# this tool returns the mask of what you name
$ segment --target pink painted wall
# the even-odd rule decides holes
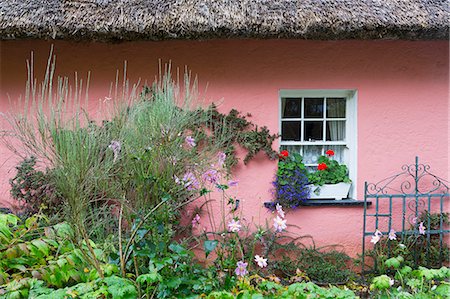
[[[268,126],[273,133],[278,130],[278,93],[280,89],[358,89],[358,198],[362,199],[364,181],[376,181],[399,171],[401,165],[413,162],[416,155],[432,166],[433,172],[449,180],[449,46],[447,41],[308,41],[286,40],[218,40],[208,41],[135,42],[118,44],[53,42],[57,56],[57,74],[70,75],[75,71],[82,75],[91,70],[90,100],[94,103],[108,95],[110,82],[115,80],[116,69],[122,69],[124,60],[128,60],[128,73],[132,81],[138,79],[152,81],[158,69],[158,58],[165,62],[171,60],[174,66],[183,68],[186,64],[199,78],[200,89],[207,101],[222,100],[221,110],[226,111],[232,108],[251,113],[254,122]],[[288,214],[288,223],[298,225],[300,235],[312,234],[318,244],[341,244],[353,255],[360,250],[363,208],[359,207],[307,207]],[[9,106],[7,94],[14,100],[23,92],[26,78],[26,60],[32,50],[35,54],[35,64],[36,74],[43,74],[51,42],[39,41],[9,41],[0,43],[1,55],[0,78],[0,111],[7,111]],[[237,176],[240,181],[239,190],[245,217],[263,223],[268,214],[261,204],[270,199],[270,190],[276,167],[276,162],[270,162],[261,156],[246,166],[240,165],[237,170]],[[8,203],[8,178],[14,174],[15,157],[0,146],[0,202]]]

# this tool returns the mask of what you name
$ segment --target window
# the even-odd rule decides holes
[[[280,90],[280,113],[281,149],[285,149],[291,152],[297,152],[302,155],[305,165],[312,170],[316,169],[318,156],[323,155],[328,148],[334,150],[336,160],[348,166],[350,179],[354,182],[349,197],[354,199],[356,195],[356,145],[357,127],[356,100],[357,92],[353,90]]]

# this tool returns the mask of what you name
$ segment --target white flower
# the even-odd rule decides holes
[[[267,266],[267,259],[264,258],[258,255],[255,255],[255,259],[254,259],[256,263],[257,263],[260,268],[268,267]]]
[[[287,228],[286,221],[287,220],[284,220],[277,215],[276,219],[275,217],[274,220],[274,226],[277,232],[280,232]]]
[[[239,222],[239,220],[232,219],[228,224],[227,227],[228,225],[228,231],[233,232],[239,232],[241,228],[241,226]]]
[[[391,229],[388,236],[389,238],[389,240],[396,240],[397,238],[395,230],[392,228]]]
[[[276,209],[276,210],[279,216],[284,219],[285,217],[285,213],[282,208],[282,206],[278,203],[277,202]]]
[[[395,284],[395,280],[394,279],[390,279],[389,282],[390,286],[393,286]]]
[[[378,243],[378,242],[383,234],[377,229],[372,237],[370,242],[374,244]]]

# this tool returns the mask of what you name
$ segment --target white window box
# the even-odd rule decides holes
[[[350,191],[351,183],[345,183],[341,183],[333,184],[324,184],[323,186],[309,185],[310,191],[310,199],[314,200],[315,199],[330,199],[341,200],[347,197]]]

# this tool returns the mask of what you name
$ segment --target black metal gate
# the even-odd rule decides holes
[[[444,235],[449,233],[448,225],[449,185],[447,181],[431,173],[429,165],[420,164],[417,156],[414,164],[401,166],[403,171],[374,184],[365,182],[363,235],[362,244],[362,275],[369,273],[367,262],[368,254],[373,260],[370,264],[373,271],[378,272],[379,259],[385,260],[402,250],[407,253],[411,266],[441,267],[444,260],[448,258],[448,246],[444,239]],[[372,201],[372,208],[368,209],[368,200]]]

